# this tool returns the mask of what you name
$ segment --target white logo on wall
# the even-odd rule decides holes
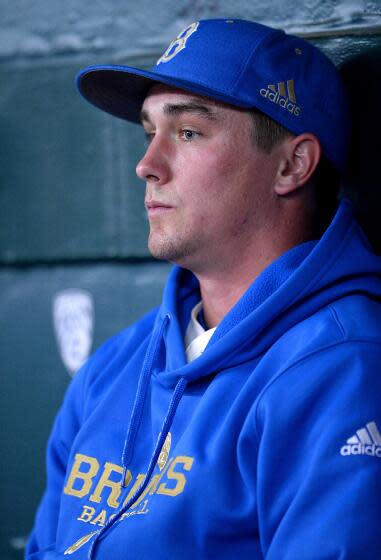
[[[83,364],[87,359],[90,353],[93,339],[94,313],[94,308],[92,295],[87,291],[76,289],[69,289],[58,292],[54,297],[53,302],[53,316],[54,328],[60,355],[65,366],[72,376]]]

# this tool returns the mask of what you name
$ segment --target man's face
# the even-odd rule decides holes
[[[273,184],[276,173],[276,154],[265,154],[255,147],[252,140],[253,120],[247,112],[177,89],[157,85],[152,88],[145,100],[142,111],[142,122],[148,138],[147,152],[137,166],[137,175],[146,182],[146,195],[145,202],[150,226],[149,249],[155,257],[177,263],[198,273],[212,267],[216,269],[230,266],[253,241],[253,237],[266,226],[266,216],[274,203]]]

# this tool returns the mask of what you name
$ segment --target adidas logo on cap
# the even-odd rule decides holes
[[[301,113],[301,109],[296,103],[296,98],[294,84],[294,80],[287,80],[286,84],[283,82],[279,82],[276,86],[272,84],[268,85],[268,87],[260,89],[260,95],[265,98],[272,102],[277,104],[284,109],[296,116],[299,116]]]
[[[357,430],[356,434],[348,439],[346,444],[341,448],[340,453],[342,456],[355,455],[364,455],[375,456],[381,458],[381,435],[377,427],[376,423],[374,421],[367,423],[366,427]]]

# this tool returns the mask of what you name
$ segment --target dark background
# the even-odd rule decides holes
[[[44,450],[51,424],[70,377],[58,351],[53,320],[53,302],[56,295],[67,289],[85,290],[94,305],[92,349],[158,303],[169,265],[152,261],[146,249],[147,225],[142,203],[144,187],[134,176],[134,168],[144,148],[142,131],[138,127],[110,117],[87,105],[76,92],[73,78],[80,68],[93,63],[122,63],[149,67],[184,26],[203,17],[239,17],[257,20],[309,38],[339,64],[345,64],[345,74],[353,100],[356,133],[344,188],[354,200],[361,221],[376,247],[380,248],[379,216],[381,191],[379,174],[381,19],[381,3],[377,0],[243,1],[166,1],[150,2],[51,0],[36,2],[1,0],[0,33],[0,413],[1,489],[0,559],[22,559],[25,539],[32,525],[35,509],[44,486]]]

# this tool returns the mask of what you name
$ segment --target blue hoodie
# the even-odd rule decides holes
[[[350,204],[344,201],[322,239],[297,246],[272,263],[257,279],[218,326],[203,355],[187,365],[183,340],[191,310],[200,298],[198,283],[191,273],[175,266],[168,280],[161,307],[102,346],[74,378],[54,426],[48,448],[48,482],[26,553],[29,560],[67,559],[138,560],[209,559],[288,560],[381,559],[381,372],[381,259],[373,254],[353,216]]]

